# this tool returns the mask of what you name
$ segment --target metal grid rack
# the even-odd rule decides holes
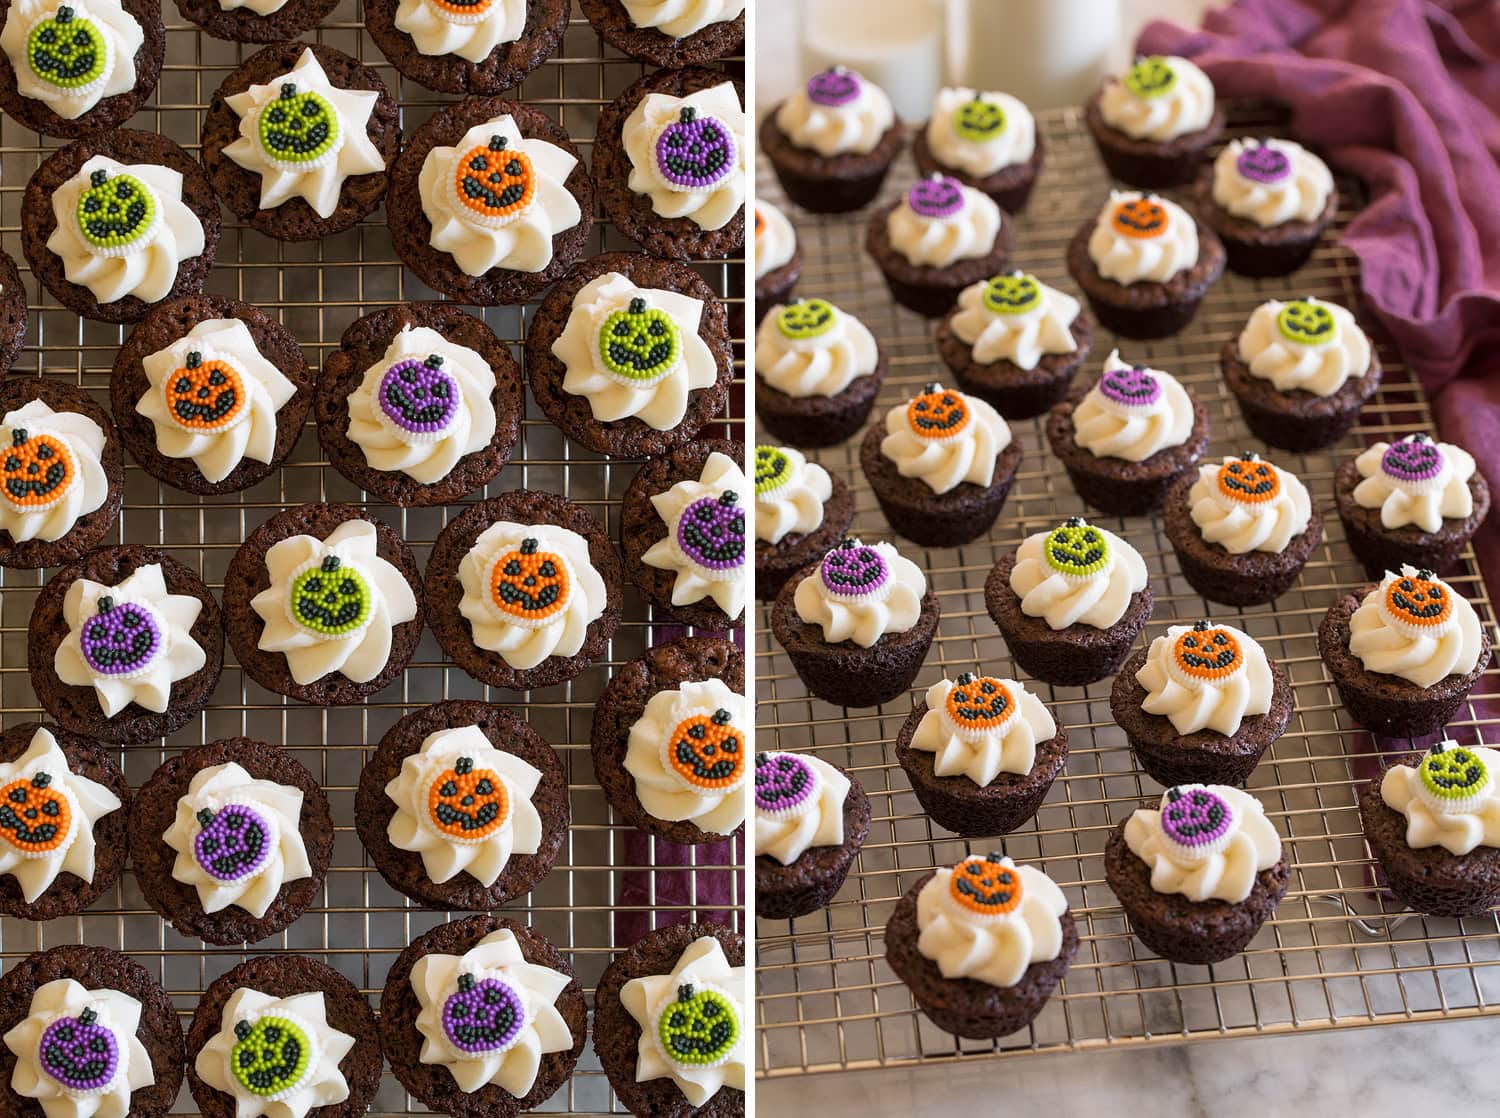
[[[287,931],[244,950],[212,948],[172,930],[149,908],[129,871],[114,891],[77,916],[40,924],[0,919],[0,962],[5,966],[35,950],[78,941],[108,945],[130,953],[162,982],[186,1024],[205,986],[246,957],[282,950],[309,954],[335,967],[377,1003],[390,962],[414,937],[459,914],[425,911],[389,888],[367,858],[353,828],[353,799],[361,768],[388,726],[411,710],[441,699],[483,699],[513,707],[559,751],[568,777],[573,825],[555,869],[532,893],[501,911],[538,929],[569,956],[588,996],[609,959],[649,927],[699,916],[741,922],[740,852],[723,846],[687,848],[656,841],[615,821],[592,773],[588,747],[592,709],[614,669],[682,629],[654,619],[650,607],[627,585],[623,622],[602,659],[572,683],[525,695],[484,687],[447,662],[429,632],[401,680],[362,705],[323,711],[267,692],[247,678],[227,652],[223,677],[207,711],[161,745],[129,747],[118,754],[131,787],[139,787],[167,756],[200,743],[239,733],[284,746],[319,778],[331,803],[336,829],[335,851],[322,895]],[[277,243],[236,223],[228,212],[208,290],[255,303],[280,318],[299,340],[315,372],[354,319],[394,302],[437,297],[400,268],[380,211],[345,234],[308,244]],[[172,490],[130,464],[119,526],[109,541],[157,545],[194,569],[217,595],[232,554],[248,532],[284,506],[320,500],[360,503],[400,531],[423,565],[436,534],[461,507],[402,510],[372,502],[323,461],[311,420],[286,467],[245,493],[201,500]],[[534,408],[529,396],[521,443],[508,466],[476,499],[521,487],[553,491],[587,507],[618,539],[619,501],[639,462],[604,458],[569,442]],[[597,110],[649,69],[608,49],[576,12],[558,53],[507,96],[541,108],[564,125],[588,162]],[[162,133],[196,154],[202,115],[213,90],[258,46],[217,41],[181,19],[168,1],[166,63],[157,93],[129,126]],[[108,409],[107,385],[114,355],[130,328],[85,321],[59,305],[28,275],[24,279],[32,310],[28,343],[10,375],[42,375],[81,385]],[[0,709],[5,726],[42,717],[27,677],[26,625],[45,572],[2,571],[0,579]],[[302,37],[330,44],[372,65],[401,104],[405,136],[450,99],[403,80],[369,41],[356,0],[345,0],[317,32]],[[0,119],[0,242],[24,270],[19,228],[22,192],[40,160],[61,145]],[[591,1115],[621,1112],[589,1044],[572,1079],[541,1108],[550,1113]],[[481,316],[518,358],[532,306],[468,310]],[[698,264],[698,269],[741,319],[743,260]],[[375,1116],[425,1112],[387,1071],[371,1111]],[[598,220],[589,253],[638,247]],[[743,440],[742,417],[707,431]],[[185,1087],[173,1112],[197,1113]]]
[[[1482,1015],[1500,1012],[1500,928],[1494,915],[1454,921],[1407,914],[1379,892],[1355,806],[1356,791],[1382,768],[1376,741],[1349,721],[1316,651],[1316,626],[1336,594],[1366,581],[1346,545],[1331,497],[1334,468],[1371,442],[1431,427],[1431,414],[1395,352],[1380,349],[1387,376],[1356,432],[1329,453],[1272,456],[1304,480],[1325,514],[1325,538],[1294,587],[1272,605],[1237,611],[1207,603],[1183,581],[1157,518],[1091,518],[1130,540],[1148,562],[1157,605],[1143,642],[1179,622],[1208,615],[1246,629],[1293,677],[1295,716],[1249,781],[1283,835],[1293,877],[1285,899],[1247,952],[1215,967],[1175,967],[1136,941],[1102,875],[1105,838],[1122,817],[1161,791],[1138,769],[1108,706],[1111,679],[1085,688],[1032,686],[1070,731],[1071,757],[1035,820],[1003,839],[964,841],[935,826],[922,812],[890,747],[912,705],[905,697],[878,709],[844,710],[810,697],[769,632],[768,611],[762,606],[757,631],[758,747],[808,750],[853,772],[872,798],[872,829],[846,885],[829,909],[789,922],[757,921],[758,1075],[770,1077]],[[926,1020],[884,960],[883,929],[897,899],[928,869],[997,847],[1046,871],[1063,887],[1079,925],[1081,946],[1063,983],[1032,1028],[994,1042],[958,1040]],[[897,547],[925,568],[941,603],[943,620],[912,697],[942,677],[980,668],[999,675],[1020,675],[983,604],[983,584],[992,564],[1026,537],[1086,510],[1050,454],[1039,419],[1011,424],[1025,454],[1001,518],[988,536],[958,549],[926,550],[896,539]],[[1255,447],[1218,372],[1218,350],[1260,302],[1290,290],[1357,305],[1356,261],[1328,235],[1311,261],[1286,282],[1226,276],[1212,291],[1188,331],[1162,342],[1122,344],[1127,359],[1174,373],[1208,406],[1213,434],[1210,457]],[[875,409],[877,418],[928,380],[952,380],[935,351],[930,324],[894,304],[863,248],[864,218],[817,218],[789,207],[805,257],[798,295],[824,297],[862,318],[890,354],[890,374]],[[1063,250],[1075,230],[1098,211],[1110,185],[1078,110],[1039,117],[1048,148],[1042,179],[1018,225],[1017,264],[1070,291]],[[857,463],[857,440],[811,455],[855,490],[855,534],[894,540]],[[1464,743],[1500,742],[1495,707],[1475,700],[1453,722],[1449,734]],[[1450,579],[1494,633],[1495,616],[1469,551],[1463,570]],[[1245,108],[1235,127],[1266,134],[1276,123],[1270,110]],[[1087,369],[1095,373],[1113,343],[1098,327]],[[1341,181],[1340,231],[1353,213],[1356,184]],[[886,197],[910,182],[915,171],[905,162],[892,170]],[[759,196],[780,201],[773,177],[763,172]],[[1475,689],[1494,691],[1496,668]]]

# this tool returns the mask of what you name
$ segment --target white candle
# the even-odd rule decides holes
[[[925,121],[937,90],[942,87],[945,69],[945,11],[941,0],[804,0],[801,60],[804,78],[837,64],[855,70],[885,91],[899,116],[910,122]]]

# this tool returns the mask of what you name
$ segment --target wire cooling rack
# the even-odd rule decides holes
[[[211,948],[171,930],[145,903],[131,873],[82,915],[41,924],[0,920],[0,960],[6,965],[34,950],[80,941],[128,951],[164,984],[186,1022],[207,984],[248,956],[289,950],[319,958],[336,968],[377,1003],[390,962],[416,936],[451,917],[414,907],[386,885],[363,851],[353,827],[353,799],[361,768],[386,729],[406,712],[441,699],[485,699],[515,708],[560,752],[569,782],[573,825],[555,869],[530,895],[500,911],[536,928],[569,955],[592,1004],[592,987],[613,954],[652,926],[712,915],[738,924],[742,889],[733,851],[721,846],[692,849],[656,842],[615,821],[592,773],[588,745],[592,709],[614,668],[683,630],[653,619],[651,608],[627,585],[623,621],[602,660],[572,683],[525,695],[484,687],[447,662],[429,632],[402,679],[362,705],[324,711],[267,692],[244,676],[227,649],[224,674],[208,711],[163,743],[123,749],[119,757],[131,786],[138,788],[167,756],[200,743],[240,733],[286,747],[318,777],[330,799],[337,833],[332,865],[317,903],[284,933],[243,950]],[[310,244],[280,244],[227,219],[207,290],[258,304],[295,333],[315,371],[352,320],[391,303],[437,297],[402,269],[393,252],[382,210],[349,232]],[[461,507],[403,510],[371,502],[323,460],[311,421],[286,467],[245,493],[199,500],[163,485],[132,464],[127,470],[125,506],[112,542],[158,545],[195,570],[218,595],[229,559],[248,532],[283,507],[318,500],[357,502],[400,531],[423,565],[436,534]],[[617,539],[620,499],[639,463],[601,457],[570,443],[535,410],[529,397],[518,453],[479,498],[522,487],[553,491],[589,508]],[[508,96],[539,107],[563,124],[589,161],[596,111],[648,69],[612,51],[575,12],[560,51]],[[205,104],[226,75],[258,47],[218,41],[182,21],[168,1],[166,63],[157,93],[129,126],[161,133],[195,153]],[[10,375],[43,375],[83,386],[107,409],[109,369],[128,328],[83,321],[25,275],[32,310],[28,343]],[[42,717],[27,677],[26,625],[45,572],[2,571],[0,583],[0,713],[6,725]],[[312,38],[372,64],[401,104],[405,136],[449,100],[402,79],[368,40],[358,4],[346,0]],[[60,141],[43,140],[8,118],[0,121],[0,242],[24,270],[19,231],[22,192],[35,167]],[[541,1109],[580,1116],[621,1112],[589,1044],[572,1079]],[[733,260],[697,266],[739,319],[742,307],[743,261]],[[478,311],[518,359],[532,306]],[[426,1113],[387,1071],[371,1114]],[[605,222],[597,221],[589,253],[637,247]],[[742,417],[705,432],[742,439]],[[177,1112],[197,1113],[184,1087]]]
[[[1029,684],[1069,729],[1071,756],[1035,820],[1003,839],[963,841],[923,815],[891,746],[913,703],[905,696],[878,709],[844,710],[810,697],[771,635],[764,606],[757,622],[758,747],[808,750],[853,772],[872,798],[872,828],[847,883],[830,908],[791,922],[758,920],[758,1072],[764,1077],[1481,1015],[1500,1012],[1500,928],[1494,915],[1454,921],[1407,914],[1378,892],[1355,805],[1358,789],[1381,769],[1376,744],[1345,715],[1315,646],[1318,621],[1337,594],[1366,581],[1343,538],[1331,495],[1334,468],[1372,441],[1431,427],[1431,414],[1397,354],[1382,345],[1385,380],[1357,430],[1329,453],[1271,455],[1302,478],[1325,514],[1325,538],[1296,585],[1273,604],[1239,611],[1205,602],[1182,579],[1158,518],[1090,518],[1127,538],[1146,558],[1157,602],[1144,642],[1173,624],[1208,616],[1242,627],[1288,670],[1295,688],[1296,713],[1248,783],[1282,833],[1293,872],[1289,893],[1247,952],[1214,967],[1175,966],[1156,957],[1133,937],[1103,876],[1103,848],[1113,826],[1161,789],[1138,769],[1108,706],[1111,679],[1080,689]],[[994,848],[1043,869],[1065,888],[1082,943],[1063,983],[1032,1027],[997,1042],[957,1040],[917,1011],[906,988],[884,962],[883,929],[897,899],[928,869]],[[925,550],[901,539],[896,545],[925,569],[943,608],[940,628],[911,699],[942,677],[977,669],[1024,679],[984,607],[983,584],[991,566],[1028,536],[1086,510],[1048,450],[1040,419],[1010,425],[1025,454],[1002,515],[989,536],[957,549]],[[1260,302],[1290,291],[1357,304],[1357,262],[1328,235],[1311,261],[1288,280],[1250,280],[1225,273],[1183,335],[1155,343],[1123,342],[1123,356],[1175,374],[1206,403],[1212,426],[1211,456],[1256,447],[1219,375],[1218,352]],[[805,257],[798,295],[824,297],[862,318],[890,354],[890,373],[877,404],[877,420],[928,380],[953,381],[935,352],[930,324],[893,303],[863,248],[864,218],[817,218],[787,205]],[[1065,246],[1080,224],[1098,212],[1110,184],[1077,110],[1042,116],[1047,164],[1018,229],[1017,263],[1048,283],[1076,291],[1064,265]],[[858,439],[811,455],[855,490],[855,534],[894,541],[858,466]],[[1493,705],[1483,718],[1475,700],[1450,727],[1450,735],[1465,743],[1500,741]],[[1494,633],[1494,614],[1469,551],[1462,571],[1450,579]],[[1237,113],[1237,128],[1266,131],[1276,120],[1266,109]],[[1096,374],[1114,340],[1097,327],[1086,372]],[[910,182],[915,171],[904,161],[890,175],[887,198]],[[1354,184],[1341,181],[1340,231],[1353,213]],[[773,177],[760,175],[760,197],[781,201]],[[1494,687],[1493,667],[1475,691]]]

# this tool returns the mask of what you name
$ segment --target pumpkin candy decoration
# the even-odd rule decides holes
[[[758,244],[766,229],[766,223],[762,212],[757,206],[754,210],[754,238]]]
[[[159,225],[160,208],[154,194],[141,179],[127,173],[111,175],[103,168],[90,172],[90,186],[80,193],[75,210],[75,216],[80,236],[102,256],[125,256],[144,249]]]
[[[555,621],[568,606],[572,590],[570,569],[560,554],[541,550],[539,539],[527,537],[515,549],[501,554],[492,565],[489,583],[491,603],[505,621],[527,628],[539,628]]]
[[[990,921],[1004,917],[1016,911],[1023,901],[1024,889],[1020,871],[1000,854],[994,852],[983,855],[972,855],[959,862],[953,869],[948,884],[948,898],[963,916],[971,920]]]
[[[1043,542],[1043,556],[1049,568],[1070,579],[1089,579],[1109,569],[1112,562],[1110,545],[1104,533],[1081,518],[1071,517],[1049,533]]]
[[[1424,569],[1414,574],[1391,579],[1385,589],[1383,600],[1383,612],[1395,628],[1409,636],[1434,636],[1453,616],[1453,592],[1429,570]]]
[[[598,347],[604,370],[616,382],[632,388],[646,388],[658,383],[678,368],[682,355],[681,329],[666,311],[650,306],[646,298],[635,295],[624,310],[616,309],[606,316],[599,330]]]
[[[833,328],[837,315],[835,308],[828,301],[818,298],[800,299],[784,306],[777,315],[776,323],[778,331],[787,340],[795,342],[813,339],[827,333]]]
[[[508,137],[498,133],[491,136],[486,145],[470,148],[454,162],[453,195],[459,207],[458,213],[467,220],[486,227],[501,227],[514,221],[527,211],[535,199],[538,181],[532,160],[524,151],[511,147]]]
[[[949,721],[959,732],[961,736],[978,737],[1005,726],[1014,716],[1017,708],[1016,699],[1003,681],[994,677],[963,673],[956,678],[944,701],[944,709]]]
[[[355,635],[369,623],[374,604],[373,591],[362,573],[336,555],[327,555],[320,561],[297,574],[290,584],[287,599],[292,621],[319,636],[338,639]]]
[[[112,1084],[120,1068],[119,1041],[109,1027],[100,1023],[97,1010],[86,1008],[75,1016],[62,1016],[51,1021],[43,1031],[37,1046],[37,1055],[41,1070],[68,1094],[86,1096],[100,1094]]]
[[[52,16],[38,21],[29,31],[26,42],[27,64],[36,78],[75,97],[86,96],[105,83],[108,77],[112,54],[110,42],[92,20],[78,14],[72,7],[63,5]]]
[[[1159,812],[1161,830],[1176,855],[1185,860],[1200,860],[1223,848],[1236,821],[1234,810],[1228,801],[1205,786],[1186,785],[1168,789],[1163,796]]]
[[[439,18],[449,23],[464,25],[474,25],[483,21],[487,16],[495,0],[427,0]]]
[[[684,983],[678,987],[677,997],[662,1008],[657,1023],[657,1039],[668,1060],[677,1065],[691,1067],[711,1067],[724,1063],[730,1058],[739,1042],[741,1031],[738,1011],[733,1000],[724,992],[710,986]]]
[[[163,382],[169,414],[178,426],[195,433],[216,434],[229,429],[249,414],[247,393],[240,373],[226,360],[219,358],[204,359],[203,352],[196,350],[187,353],[183,366],[173,371]]]
[[[144,602],[117,603],[111,595],[101,595],[95,602],[95,614],[82,624],[79,636],[80,650],[92,673],[109,677],[128,677],[144,672],[164,648],[168,629],[164,621],[153,606]]]
[[[717,496],[702,497],[689,504],[680,515],[675,531],[675,542],[684,557],[695,567],[713,577],[723,577],[742,568],[745,555],[745,514],[739,503],[739,493],[727,489]]]
[[[974,97],[957,108],[953,115],[953,128],[956,135],[965,140],[977,143],[987,142],[1001,135],[1006,127],[1006,115],[1002,106],[995,102],[985,100],[981,93],[976,92]]]
[[[755,757],[754,791],[755,806],[758,813],[778,818],[793,818],[803,816],[817,804],[821,788],[821,778],[814,768],[803,758],[791,753],[781,752],[760,752]]]
[[[885,560],[876,548],[867,546],[854,539],[845,539],[825,555],[819,566],[819,577],[829,596],[835,600],[850,601],[875,597],[887,586],[889,571]]]
[[[428,821],[439,834],[457,843],[472,844],[483,842],[506,824],[510,815],[510,794],[502,778],[492,769],[475,767],[472,758],[465,756],[456,759],[451,767],[438,772],[428,787]]]
[[[1243,650],[1237,634],[1228,628],[1212,626],[1207,620],[1199,620],[1179,634],[1173,642],[1168,664],[1169,670],[1177,682],[1196,690],[1204,685],[1221,683],[1243,670],[1245,663]]]
[[[724,123],[712,115],[701,114],[690,104],[681,109],[677,120],[663,127],[652,146],[657,175],[666,186],[675,192],[697,193],[713,190],[732,174],[737,162],[737,148],[733,135]]]
[[[1106,370],[1099,381],[1098,388],[1100,398],[1118,412],[1139,413],[1155,407],[1162,398],[1163,390],[1160,382],[1151,370],[1138,366],[1123,366]]]
[[[1013,271],[1008,274],[993,277],[987,281],[982,298],[983,305],[994,314],[1015,315],[1027,313],[1038,308],[1042,302],[1042,289],[1035,277],[1019,271]]]
[[[1138,58],[1123,78],[1127,89],[1136,96],[1145,99],[1152,99],[1166,95],[1174,88],[1177,82],[1177,75],[1167,58],[1157,55]]]
[[[1385,476],[1400,487],[1418,491],[1433,487],[1441,480],[1447,462],[1442,450],[1428,435],[1418,433],[1388,445],[1381,458],[1380,469]]]
[[[233,1030],[237,1040],[230,1052],[230,1070],[238,1084],[254,1095],[264,1098],[277,1098],[295,1089],[309,1075],[316,1050],[308,1029],[299,1021],[280,1013],[264,1015],[253,1021],[247,1019],[236,1022]]]
[[[1444,814],[1471,812],[1477,808],[1480,800],[1489,793],[1493,785],[1493,776],[1478,753],[1445,740],[1431,747],[1418,766],[1418,788],[1421,799],[1432,809]]]
[[[21,512],[36,512],[52,507],[64,498],[77,477],[77,467],[70,447],[61,437],[14,427],[11,432],[11,446],[5,450],[0,465],[4,499]]]
[[[1243,178],[1261,185],[1275,185],[1283,182],[1290,176],[1292,168],[1290,159],[1284,152],[1266,143],[1250,142],[1245,144],[1236,158],[1236,171]]]
[[[64,791],[55,785],[51,773],[38,772],[28,778],[17,778],[0,787],[0,837],[23,857],[43,857],[68,845],[73,837],[74,815],[71,801]]]
[[[837,66],[812,75],[806,84],[806,95],[813,104],[825,107],[838,107],[849,104],[859,97],[861,90],[861,77],[855,72]]]
[[[264,106],[257,117],[256,134],[261,150],[271,164],[281,170],[300,173],[327,162],[341,145],[342,136],[339,118],[332,104],[320,93],[310,90],[299,91],[295,82],[282,83],[277,99]]]
[[[462,393],[455,378],[444,369],[445,360],[440,354],[430,354],[424,359],[409,358],[396,362],[382,375],[375,395],[381,415],[404,441],[415,442],[441,439],[460,409]]]
[[[757,445],[755,449],[754,491],[757,496],[765,495],[783,487],[790,482],[793,472],[793,464],[786,451],[778,447],[767,445]]]
[[[273,817],[248,804],[232,802],[222,806],[217,812],[206,807],[195,813],[200,828],[193,840],[194,859],[207,874],[220,882],[237,882],[256,875],[266,867],[279,841],[278,827]]]
[[[723,707],[712,711],[694,714],[680,721],[669,736],[663,750],[665,768],[690,790],[699,793],[729,793],[741,783],[746,769],[745,736],[733,723],[733,713]]]
[[[1234,458],[1226,459],[1220,466],[1216,474],[1216,491],[1226,499],[1237,504],[1258,505],[1273,501],[1281,494],[1282,486],[1279,471],[1253,451]]]
[[[953,217],[963,210],[965,203],[964,188],[958,180],[938,173],[911,185],[906,196],[907,204],[911,211],[923,219],[938,220]]]
[[[1165,206],[1151,194],[1143,194],[1133,198],[1123,198],[1116,203],[1111,213],[1110,221],[1111,227],[1116,233],[1132,239],[1149,239],[1161,236],[1169,229],[1170,217]]]
[[[503,1052],[513,1046],[519,1038],[526,1023],[525,1005],[518,991],[502,979],[495,977],[478,978],[468,973],[457,976],[457,990],[445,999],[441,1015],[444,1035],[453,1046],[462,1052],[477,1055]]]
[[[1278,311],[1276,319],[1278,330],[1287,341],[1304,346],[1322,346],[1336,341],[1338,330],[1337,322],[1328,306],[1310,298],[1288,301]]]
[[[958,392],[945,389],[938,383],[924,385],[924,391],[910,400],[907,405],[906,416],[909,429],[918,439],[929,442],[943,442],[957,437],[967,429],[972,418],[972,411],[965,396]]]

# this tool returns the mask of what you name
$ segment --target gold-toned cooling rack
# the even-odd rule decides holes
[[[742,894],[734,854],[719,846],[690,849],[658,843],[615,821],[592,773],[588,748],[592,709],[615,668],[681,630],[662,620],[627,585],[624,620],[602,659],[570,684],[524,694],[483,687],[446,661],[429,632],[402,679],[362,705],[323,711],[267,692],[245,677],[230,655],[209,710],[163,743],[122,749],[118,755],[131,786],[138,788],[167,756],[202,742],[240,733],[286,747],[319,778],[331,802],[337,833],[332,865],[317,903],[285,932],[244,950],[211,948],[171,930],[145,903],[131,873],[83,914],[42,924],[0,919],[0,960],[5,966],[35,950],[79,941],[126,950],[163,983],[186,1022],[206,985],[249,955],[291,950],[327,961],[377,1003],[389,965],[410,940],[451,915],[420,909],[387,886],[367,858],[353,828],[353,802],[360,771],[387,727],[408,711],[441,699],[476,698],[505,704],[524,717],[560,752],[568,779],[574,821],[555,869],[532,893],[500,911],[539,930],[567,954],[588,994],[611,957],[650,926],[716,913],[737,923]],[[207,289],[260,305],[294,332],[315,371],[351,321],[384,305],[436,296],[403,270],[392,250],[382,209],[345,234],[308,244],[280,244],[243,227],[224,210],[224,230]],[[217,596],[229,558],[249,531],[283,507],[320,499],[362,504],[403,533],[423,565],[437,532],[461,507],[402,510],[373,502],[324,462],[311,421],[286,467],[245,493],[201,500],[178,492],[130,465],[119,528],[108,541],[157,545],[197,571]],[[567,441],[535,408],[529,397],[521,442],[508,467],[476,498],[524,487],[556,492],[589,508],[618,539],[620,499],[639,462],[604,458]],[[539,107],[564,125],[588,161],[597,110],[649,69],[608,49],[576,11],[559,52],[507,96]],[[218,41],[184,22],[167,0],[166,64],[157,92],[129,126],[166,135],[195,154],[206,102],[229,72],[259,47]],[[27,345],[9,375],[52,377],[82,386],[107,408],[109,369],[129,328],[83,321],[23,275],[32,310]],[[42,717],[26,674],[26,625],[45,572],[0,571],[0,710],[5,726]],[[358,3],[345,0],[319,30],[302,38],[327,43],[373,66],[400,102],[405,136],[452,99],[403,80],[366,36]],[[0,241],[25,272],[19,234],[22,192],[36,165],[62,142],[42,139],[8,118],[0,121]],[[572,1078],[541,1110],[589,1116],[621,1112],[589,1044]],[[534,306],[468,310],[482,316],[520,361],[522,340]],[[743,300],[743,261],[731,260],[697,266],[738,319]],[[371,1114],[426,1113],[387,1071]],[[589,253],[638,248],[604,221],[597,221]],[[742,440],[742,417],[706,431]],[[197,1112],[185,1087],[173,1113]]]
[[[1366,581],[1344,540],[1331,493],[1334,468],[1374,440],[1431,428],[1431,413],[1396,353],[1382,346],[1385,382],[1355,431],[1329,453],[1270,455],[1304,480],[1325,514],[1325,539],[1294,586],[1273,605],[1240,610],[1208,604],[1184,582],[1157,518],[1092,518],[1131,541],[1147,561],[1157,604],[1143,642],[1174,624],[1208,616],[1241,626],[1289,671],[1295,687],[1295,716],[1248,782],[1283,835],[1294,874],[1286,897],[1248,951],[1214,967],[1183,967],[1162,961],[1132,937],[1103,876],[1102,851],[1111,828],[1160,789],[1138,769],[1107,704],[1112,679],[1082,689],[1032,685],[1070,731],[1070,758],[1035,820],[1002,839],[959,840],[925,817],[890,746],[912,706],[907,696],[876,709],[844,710],[810,697],[771,635],[765,606],[756,627],[758,747],[810,751],[853,772],[872,798],[872,829],[844,888],[830,908],[793,921],[757,921],[757,1072],[765,1077],[1482,1015],[1500,1011],[1500,926],[1493,915],[1457,921],[1409,915],[1377,891],[1355,804],[1357,789],[1381,768],[1375,745],[1344,713],[1315,647],[1318,621],[1337,594]],[[1079,925],[1081,945],[1063,984],[1031,1028],[995,1042],[958,1041],[925,1018],[884,961],[883,929],[897,898],[927,870],[994,847],[1043,869],[1063,887]],[[1025,455],[1001,517],[988,535],[959,549],[925,549],[897,539],[897,547],[924,567],[942,605],[942,624],[911,698],[940,678],[975,669],[1023,678],[985,609],[982,586],[992,565],[1030,535],[1086,510],[1048,450],[1040,419],[1012,423]],[[1309,264],[1286,280],[1251,280],[1226,274],[1181,336],[1154,343],[1122,342],[1124,357],[1177,375],[1207,405],[1212,425],[1211,456],[1256,447],[1218,373],[1218,351],[1260,302],[1292,291],[1357,304],[1357,261],[1329,233]],[[953,381],[935,352],[931,324],[895,305],[863,249],[864,216],[819,218],[787,205],[805,258],[798,295],[825,297],[863,319],[891,357],[875,417],[931,380]],[[1047,146],[1043,175],[1018,226],[1017,265],[1068,291],[1065,247],[1079,225],[1096,215],[1110,185],[1078,110],[1040,116]],[[810,455],[855,490],[855,534],[894,540],[858,465],[858,439]],[[1500,741],[1493,704],[1486,719],[1474,700],[1449,729],[1464,743]],[[1470,552],[1452,580],[1494,632],[1495,616]],[[1275,115],[1249,109],[1237,114],[1236,127],[1267,134]],[[1086,373],[1096,374],[1114,339],[1097,327]],[[915,174],[906,159],[894,167],[884,195],[892,198]],[[1338,231],[1354,213],[1355,184],[1343,182]],[[773,177],[762,172],[759,196],[781,202]],[[1493,667],[1476,690],[1495,686]]]

